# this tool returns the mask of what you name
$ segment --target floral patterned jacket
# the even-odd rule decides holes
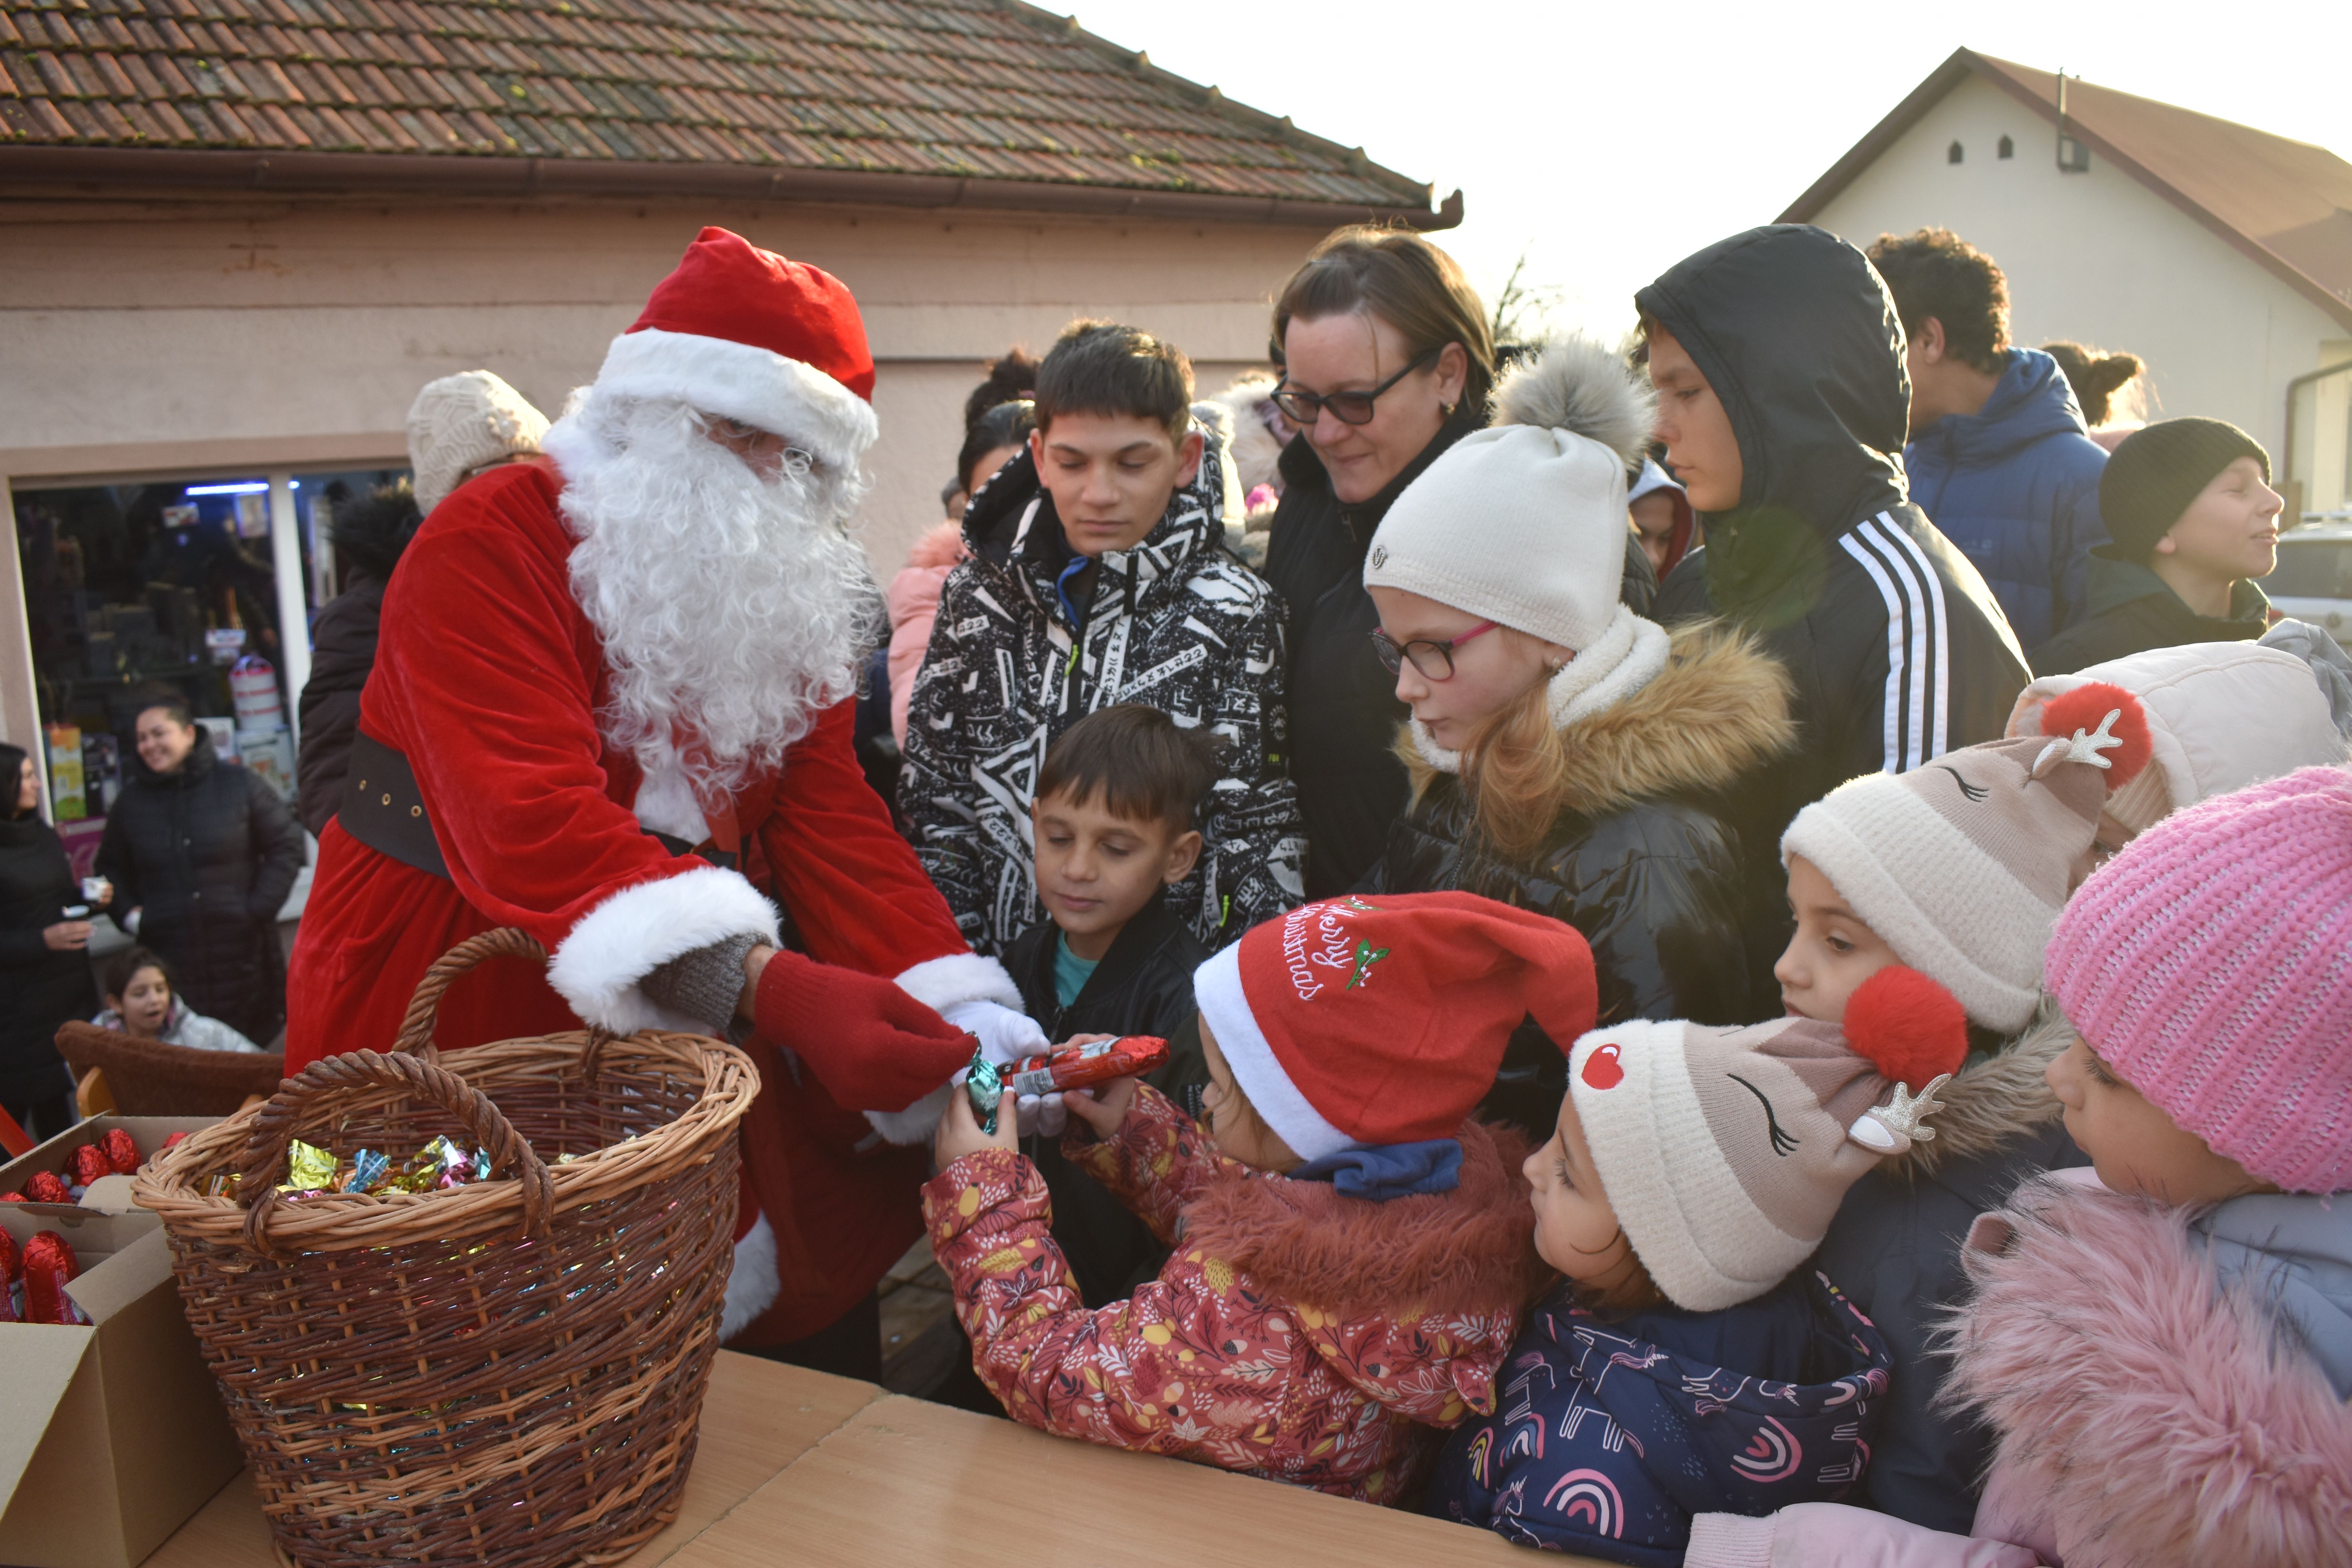
[[[1387,1505],[1411,1494],[1435,1451],[1429,1432],[1496,1409],[1496,1374],[1546,1273],[1535,1254],[1517,1134],[1465,1121],[1461,1184],[1454,1191],[1376,1203],[1247,1167],[1218,1152],[1205,1131],[1146,1085],[1114,1139],[1096,1144],[1066,1139],[1064,1154],[1102,1182],[1174,1249],[1159,1277],[1125,1301],[1087,1310],[1050,1232],[1050,1200],[1034,1165],[1016,1153],[991,1149],[957,1161],[926,1184],[923,1203],[936,1257],[952,1279],[957,1314],[974,1343],[975,1370],[1014,1419],[1048,1432],[1122,1448],[1164,1454]]]

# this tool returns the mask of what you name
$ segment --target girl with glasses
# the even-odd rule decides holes
[[[1411,718],[1395,747],[1411,773],[1412,796],[1368,882],[1376,892],[1463,890],[1549,913],[1579,929],[1594,952],[1602,1021],[1673,1016],[1726,1025],[1748,1020],[1738,837],[1715,804],[1732,783],[1791,745],[1787,678],[1742,634],[1702,624],[1669,632],[1633,613],[1619,598],[1630,530],[1626,483],[1650,437],[1652,397],[1622,360],[1597,342],[1571,338],[1513,370],[1499,386],[1496,426],[1463,437],[1403,489],[1370,540],[1361,577],[1380,619],[1366,639]],[[1543,1134],[1554,1122],[1566,1085],[1564,1056],[1530,1029],[1516,1042],[1485,1109]]]

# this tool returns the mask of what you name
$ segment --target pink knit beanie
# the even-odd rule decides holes
[[[2174,1121],[2257,1176],[2294,1193],[2352,1191],[2352,770],[2315,766],[2199,804],[2158,822],[2084,883],[2059,917],[2047,953],[2046,982],[2071,1022],[2114,1070]]]

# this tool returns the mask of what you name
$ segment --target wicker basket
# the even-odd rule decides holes
[[[386,1562],[527,1566],[615,1562],[674,1519],[689,1466],[730,1267],[738,1178],[736,1125],[759,1087],[748,1058],[720,1042],[689,1035],[572,1033],[478,1046],[440,1067],[430,1037],[438,999],[457,975],[492,956],[546,956],[523,932],[501,930],[465,942],[427,972],[392,1056],[360,1051],[315,1063],[263,1104],[196,1134],[147,1166],[134,1192],[166,1225],[186,1315],[212,1366],[247,1458],[280,1561],[308,1568],[378,1568]],[[443,1133],[490,1151],[494,1180],[437,1192],[285,1199],[276,1189],[292,1138],[349,1155],[362,1146],[402,1157]],[[243,1200],[203,1195],[209,1177],[240,1172]]]

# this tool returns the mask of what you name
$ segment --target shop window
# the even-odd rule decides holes
[[[2001,160],[2009,160],[2014,158],[2014,143],[2012,138],[2004,134],[1999,140],[1997,147],[1997,157]]]
[[[1948,152],[1948,163],[1951,164],[1961,164],[1964,160],[1964,149],[1961,142],[1956,140],[1950,143]]]

